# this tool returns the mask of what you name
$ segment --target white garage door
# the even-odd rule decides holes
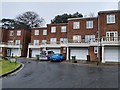
[[[57,53],[58,54],[59,53],[60,55],[60,49],[48,49],[54,52],[56,54]]]
[[[120,51],[120,47],[118,50],[118,47],[105,47],[105,52],[104,50],[105,56],[105,61],[108,62],[118,62],[118,61],[120,57],[118,54],[120,53],[117,51]]]
[[[13,53],[13,56],[21,56],[21,50],[19,49],[11,49],[11,57]]]
[[[87,60],[88,50],[87,48],[83,48],[79,49],[81,48],[77,48],[75,49],[71,49],[70,52],[70,59],[72,59],[72,56],[76,56],[76,59],[79,60]]]
[[[32,49],[32,57],[36,57],[36,55],[40,55],[40,50],[38,49]]]

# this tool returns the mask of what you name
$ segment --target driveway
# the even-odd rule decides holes
[[[45,61],[39,62],[41,61],[33,61],[23,58],[21,58],[17,60],[25,64],[24,68],[21,71],[16,74],[11,75],[7,77],[2,80],[2,87],[5,88],[117,88],[118,86],[118,66],[110,67],[112,66],[98,66],[94,67],[85,65],[77,65],[65,63],[43,62]]]

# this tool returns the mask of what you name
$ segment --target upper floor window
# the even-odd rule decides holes
[[[51,33],[56,33],[56,27],[51,27]]]
[[[34,33],[34,35],[39,35],[39,30],[35,30]]]
[[[43,35],[47,35],[47,30],[43,30]]]
[[[73,38],[73,42],[81,42],[81,35],[74,35]]]
[[[15,43],[16,45],[20,45],[20,40],[16,40]]]
[[[57,40],[56,38],[51,38],[50,41],[51,44],[56,44]]]
[[[87,29],[92,28],[93,28],[93,21],[86,21],[86,27]]]
[[[34,45],[39,45],[39,40],[34,40]]]
[[[114,23],[115,23],[115,15],[107,15],[107,24]]]
[[[80,22],[73,22],[73,29],[79,29],[80,27]]]
[[[17,31],[17,36],[20,36],[21,35],[21,31]]]
[[[10,31],[10,36],[13,36],[14,34],[14,32],[12,31]]]
[[[61,32],[66,32],[66,26],[62,26],[61,28]]]

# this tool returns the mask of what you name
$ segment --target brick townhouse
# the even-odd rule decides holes
[[[3,32],[1,28],[0,29],[0,42],[2,42],[2,38]],[[2,54],[2,47],[0,47],[0,57]]]
[[[5,48],[5,42],[7,42],[7,35],[4,34],[7,34],[7,30],[1,28],[0,31],[0,56],[3,56],[1,55],[5,56],[6,55]]]
[[[27,56],[27,51],[28,43],[30,43],[31,34],[30,31],[22,29],[20,30],[2,30],[2,35],[3,33],[2,38],[2,40],[0,41],[2,41],[0,45],[0,47],[3,49],[1,49],[3,56],[20,56],[24,57]]]
[[[17,32],[20,33],[20,31],[18,30],[5,30],[3,31],[7,33],[2,37],[7,37],[2,40],[2,42],[10,43],[17,43],[14,45],[12,44],[8,45],[10,44],[3,45],[5,43],[1,43],[0,46],[0,47],[5,48],[1,51],[5,54],[6,51],[7,56],[11,55],[13,53],[14,55],[25,56],[26,56],[27,53],[27,57],[37,57],[35,56],[39,54],[44,50],[51,50],[55,53],[59,53],[63,54],[66,58],[66,60],[69,60],[73,57],[71,56],[76,56],[76,59],[79,60],[85,60],[89,59],[87,57],[89,54],[91,62],[92,61],[94,61],[98,60],[98,57],[103,63],[106,62],[119,62],[120,58],[120,54],[119,56],[120,50],[119,46],[120,36],[120,10],[113,10],[109,11],[99,11],[97,17],[76,18],[70,18],[68,19],[68,23],[52,24],[47,24],[47,27],[33,28],[31,32],[31,34],[30,33],[25,30],[21,30],[21,35],[19,36],[17,36]],[[23,45],[22,46],[22,50],[20,46],[19,47],[15,45],[17,44]],[[30,43],[31,44],[27,45],[29,42],[30,39],[31,39]],[[10,36],[13,31],[14,35]],[[21,51],[21,53],[17,53],[19,52],[17,50]],[[27,51],[27,47],[28,46],[28,54]],[[25,36],[25,32],[27,33]],[[25,46],[26,44],[26,48],[25,47],[24,44]],[[24,49],[24,47],[25,48],[25,52]],[[31,38],[30,37],[30,34],[31,36]]]
[[[55,53],[60,53],[64,54],[66,57],[65,53],[63,53],[63,46],[62,48],[61,44],[67,43],[67,24],[47,24],[47,27],[43,28],[34,28],[32,29],[31,40],[31,44],[29,45],[29,49],[28,53],[29,51],[29,56],[34,57],[36,57],[37,54],[40,54],[41,51],[45,49],[50,50],[51,50]]]
[[[101,54],[102,58],[102,62],[120,62],[120,10],[113,10],[111,11],[102,11],[98,12],[99,25],[99,29],[100,33],[101,43],[100,43],[102,47],[102,56]]]
[[[76,18],[68,19],[68,38],[69,42],[68,46],[69,50],[68,48],[69,52],[69,58],[70,60],[72,56],[76,56],[76,59],[81,60],[87,60],[87,55],[90,55],[90,59],[93,61],[97,60],[97,50],[96,52],[97,45],[96,40],[98,36],[98,18],[96,17],[91,17],[87,18]]]
[[[41,47],[44,48],[48,47],[47,48],[47,49],[52,50],[56,53],[59,53],[64,54],[67,60],[71,59],[72,56],[76,56],[76,59],[79,60],[87,60],[87,55],[89,55],[91,61],[96,61],[98,57],[99,57],[102,62],[112,61],[114,62],[118,62],[119,58],[119,43],[120,19],[120,10],[113,10],[109,11],[102,11],[98,12],[98,17],[77,18],[72,18],[68,19],[68,23],[66,24],[48,24],[46,28],[46,31],[47,33],[45,38],[43,38],[43,30],[42,33],[37,37],[34,33],[34,35],[32,34],[31,44],[32,42],[33,44],[33,37],[36,37],[40,39],[38,42],[40,43],[39,46],[39,47],[37,46],[39,53],[32,51],[32,57],[35,57],[35,55],[40,53]],[[29,48],[35,48],[36,45],[29,45]],[[40,30],[42,28],[37,28],[37,29],[33,29],[32,32],[34,32],[38,29]],[[45,42],[45,44],[40,44],[43,42]],[[64,33],[61,31],[64,30]],[[99,50],[98,48],[99,46]]]
[[[47,40],[47,28],[45,27],[43,28],[33,28],[31,32],[31,43],[29,45],[28,49],[28,53],[29,57],[36,57],[36,55],[39,55],[42,48],[42,47],[39,46],[48,42],[47,41],[46,38]]]

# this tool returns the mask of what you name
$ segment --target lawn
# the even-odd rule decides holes
[[[16,62],[11,62],[8,60],[2,60],[0,57],[0,68],[1,66],[0,71],[0,75],[5,74],[5,73],[10,71],[16,68],[21,64],[17,62],[15,63]]]

